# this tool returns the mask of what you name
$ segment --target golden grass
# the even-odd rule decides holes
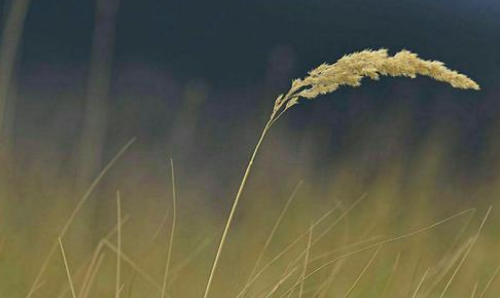
[[[288,212],[279,219],[282,224],[274,230],[271,224],[266,232],[259,229],[240,233],[241,224],[251,226],[252,216],[235,227],[235,233],[232,243],[227,247],[224,264],[219,273],[218,286],[212,294],[219,297],[329,297],[335,293],[335,297],[358,297],[366,287],[379,287],[368,292],[375,296],[360,295],[363,297],[400,297],[396,294],[400,289],[408,287],[408,297],[436,297],[453,289],[452,295],[462,291],[468,298],[472,289],[467,288],[464,278],[475,275],[471,270],[471,265],[481,264],[476,253],[471,260],[473,244],[478,244],[479,229],[472,237],[459,240],[460,247],[448,252],[442,250],[424,258],[427,272],[416,270],[414,283],[407,285],[401,284],[401,276],[411,277],[404,273],[411,265],[408,251],[421,251],[423,257],[427,248],[433,248],[437,240],[427,241],[425,235],[446,236],[446,243],[453,243],[454,235],[445,235],[451,231],[458,230],[474,210],[468,209],[438,221],[396,236],[385,236],[364,232],[349,231],[351,240],[345,240],[332,226],[344,227],[344,219],[349,215],[351,225],[363,225],[388,215],[378,215],[358,209],[371,202],[361,201],[346,209],[338,209],[338,205],[317,218],[315,222],[304,230],[295,230],[300,226],[289,221],[298,219],[288,213],[302,214],[301,223],[309,220],[300,201],[295,204],[288,204],[289,198],[283,202]],[[64,254],[62,266],[53,261],[36,288],[34,297],[74,297],[89,297],[110,295],[124,297],[158,296],[165,290],[167,297],[196,297],[196,294],[186,294],[186,282],[190,281],[199,294],[205,270],[198,276],[195,272],[199,266],[206,267],[210,257],[209,251],[204,252],[205,244],[189,248],[180,246],[183,241],[177,241],[175,257],[171,261],[167,282],[168,288],[164,286],[165,253],[171,250],[169,237],[165,238],[166,247],[161,244],[155,249],[145,252],[131,250],[131,243],[150,239],[148,234],[130,234],[129,217],[125,216],[108,232],[90,257],[83,260],[67,254],[68,249],[59,247]],[[495,278],[499,268],[482,269],[477,267],[478,276],[483,276],[476,290],[476,297],[485,292],[484,298],[496,290]],[[54,279],[52,272],[58,267],[65,270],[67,277]],[[234,261],[235,249],[240,250],[248,261]],[[270,233],[275,234],[262,257],[262,250]],[[47,294],[53,286],[62,287],[54,296]],[[255,272],[249,265],[253,265],[259,258],[262,264]],[[238,266],[246,266],[247,277],[243,277],[236,273],[243,270]],[[254,237],[262,238],[258,245],[250,245]],[[149,264],[143,259],[150,255],[155,263]],[[428,262],[436,257],[443,260],[432,264]],[[181,232],[176,234],[179,240],[187,236]],[[478,248],[488,249],[483,241]],[[190,227],[190,231],[196,235],[196,227]],[[485,227],[486,215],[480,228]],[[395,231],[408,229],[394,227]],[[116,258],[104,258],[110,254]],[[387,228],[381,232],[391,233]],[[135,222],[143,220],[137,217]],[[420,239],[415,243],[412,239]]]

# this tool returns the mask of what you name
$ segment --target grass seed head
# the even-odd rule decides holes
[[[294,80],[288,93],[280,96],[276,99],[274,108],[275,114],[281,110],[285,110],[297,104],[300,98],[313,99],[321,95],[330,93],[335,91],[342,86],[359,87],[364,77],[368,77],[374,80],[378,80],[381,76],[404,77],[414,78],[418,75],[430,77],[438,81],[449,83],[453,88],[479,90],[480,88],[478,84],[466,76],[448,68],[442,62],[422,59],[416,54],[406,50],[402,50],[393,56],[389,56],[386,49],[378,50],[366,50],[350,54],[343,57],[333,64],[323,64],[309,72],[305,78]]]

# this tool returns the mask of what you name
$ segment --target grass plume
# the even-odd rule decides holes
[[[479,85],[468,77],[453,70],[446,68],[442,62],[419,59],[417,55],[406,50],[400,51],[391,58],[385,48],[376,51],[368,50],[354,53],[343,57],[333,64],[323,64],[313,70],[303,79],[297,79],[293,81],[290,90],[285,94],[279,95],[275,101],[271,115],[262,132],[252,153],[233,203],[220,240],[210,272],[203,298],[208,297],[215,274],[227,236],[256,157],[265,138],[272,125],[290,108],[298,104],[301,98],[312,100],[319,96],[333,92],[342,86],[360,87],[362,78],[367,77],[377,81],[381,76],[406,77],[414,78],[418,75],[427,76],[438,81],[449,83],[453,88],[480,90]]]
[[[448,83],[454,88],[479,90],[480,86],[474,81],[465,75],[449,69],[442,62],[420,59],[418,55],[407,50],[403,50],[391,57],[386,49],[381,49],[376,51],[370,50],[366,50],[350,54],[343,57],[333,64],[323,64],[309,72],[305,78],[294,80],[289,91],[285,94],[280,95],[276,100],[271,118],[277,119],[282,113],[298,103],[301,98],[313,100],[319,96],[333,92],[343,86],[359,87],[363,78],[368,77],[374,80],[379,80],[380,76],[403,77],[416,78],[417,75],[429,77],[437,81]]]

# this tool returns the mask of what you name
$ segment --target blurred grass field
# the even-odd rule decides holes
[[[138,63],[125,63],[113,70],[114,28],[118,1],[99,0],[96,11],[96,27],[88,70],[46,64],[23,66],[21,57],[24,20],[31,1],[13,0],[5,6],[0,53],[0,279],[0,298],[69,297],[73,298],[104,297],[126,298],[159,297],[202,297],[228,212],[252,147],[276,95],[287,89],[296,58],[292,48],[276,47],[261,83],[243,87],[212,86],[202,78],[187,78]],[[497,93],[485,87],[485,102],[467,102],[471,93],[455,93],[423,79],[408,84],[397,78],[378,83],[366,82],[363,90],[341,91],[286,115],[271,131],[256,161],[217,268],[209,297],[260,298],[392,297],[425,298],[485,298],[498,296],[500,264],[499,241],[500,152]]]
[[[304,136],[300,159],[309,161],[300,164],[300,175],[289,170],[293,167],[280,157],[290,154],[287,137],[293,133],[282,126],[275,133],[277,138],[267,143],[250,182],[216,274],[212,296],[217,297],[236,297],[245,288],[267,238],[298,183],[302,181],[256,270],[266,269],[245,293],[247,297],[266,297],[286,275],[272,297],[343,297],[349,293],[349,297],[411,297],[418,287],[417,297],[440,297],[446,287],[445,297],[494,297],[500,286],[495,278],[500,258],[498,251],[498,212],[494,207],[477,239],[473,240],[490,205],[497,205],[498,179],[477,171],[477,179],[464,177],[461,167],[449,162],[455,151],[449,129],[437,129],[423,140],[418,148],[412,148],[412,155],[395,155],[374,165],[355,157],[370,153],[370,142],[349,152],[335,164],[316,174],[314,160],[321,145],[321,138]],[[80,291],[84,286],[91,256],[103,256],[88,291],[89,297],[113,296],[115,291],[117,234],[116,191],[120,191],[122,200],[121,297],[148,297],[160,295],[172,216],[172,199],[168,157],[155,159],[153,164],[141,151],[140,137],[119,159],[98,184],[76,216],[62,239],[76,291]],[[50,159],[29,167],[21,167],[5,158],[3,162],[1,205],[2,248],[0,258],[0,288],[2,297],[25,297],[49,252],[82,195],[74,186],[74,179],[54,169]],[[178,223],[173,245],[171,268],[167,289],[168,296],[195,297],[202,294],[228,205],[209,203],[210,197],[203,191],[211,188],[207,173],[183,175],[182,162],[176,161]],[[59,248],[53,255],[32,297],[72,297]],[[485,153],[483,158],[489,173],[497,162]],[[302,286],[296,284],[304,272],[311,275]],[[378,247],[381,248],[369,267],[365,268]],[[234,179],[227,186],[229,194],[235,188]],[[100,240],[106,240],[97,252]],[[303,261],[307,252],[307,268]]]

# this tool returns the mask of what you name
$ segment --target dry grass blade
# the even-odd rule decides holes
[[[44,280],[42,281],[36,285],[35,289],[34,287],[34,292],[35,292],[46,284],[46,280]],[[69,285],[68,288],[69,290]]]
[[[76,293],[70,271],[66,256],[62,242],[61,238],[58,238],[58,240],[62,256],[64,263],[67,276],[68,282],[69,283],[72,296],[72,298],[77,298]]]
[[[121,199],[120,194],[118,191],[116,195],[117,207],[117,249],[118,251],[116,255],[117,255],[116,262],[116,277],[115,294],[115,298],[119,298],[120,296],[120,288],[122,287],[121,282],[121,253],[122,249],[121,230],[122,225],[121,222]]]
[[[87,259],[89,260],[85,260],[81,266],[75,271],[74,271],[73,275],[72,275],[75,280],[79,279],[79,278],[84,271],[85,268],[87,268],[88,264],[87,265],[88,261],[91,261],[91,258]],[[66,296],[69,293],[70,289],[69,283],[60,293],[57,297],[56,295],[57,298],[62,298]],[[77,297],[80,297],[80,294],[78,293]]]
[[[323,260],[335,254],[336,253],[361,246],[371,243],[372,243],[378,240],[379,241],[384,238],[383,236],[379,235],[375,236],[373,236],[370,238],[360,241],[355,242],[323,253],[316,256],[310,260],[311,263],[318,262]]]
[[[297,270],[297,268],[295,268],[292,270],[278,281],[278,282],[273,288],[264,298],[269,298],[273,296],[283,284],[286,280],[292,276]]]
[[[164,274],[162,287],[161,294],[160,298],[164,298],[165,296],[167,284],[169,269],[171,260],[173,244],[176,226],[177,206],[175,175],[173,159],[170,159],[171,176],[172,196],[172,202],[173,214],[171,231],[170,235],[169,244]]]
[[[484,298],[484,297],[488,291],[492,284],[494,280],[500,271],[500,263],[495,270],[492,276],[491,277],[488,281],[485,287],[479,296],[479,298]]]
[[[306,253],[304,259],[303,270],[301,276],[302,282],[300,283],[299,292],[299,298],[303,298],[302,297],[304,290],[304,286],[305,282],[304,281],[304,277],[306,276],[310,253],[312,241],[313,229],[311,224],[311,228],[309,230],[309,235],[307,244]]]
[[[416,298],[418,293],[424,282],[429,272],[429,267],[425,272],[418,285],[416,289],[415,290],[414,295],[413,293],[412,298]]]
[[[331,286],[335,279],[341,271],[341,270],[347,259],[344,259],[334,265],[329,275],[325,281],[326,282],[323,282],[321,286],[319,286],[316,292],[313,296],[314,297],[322,298],[326,296]]]
[[[203,241],[200,245],[198,245],[196,249],[181,262],[172,271],[170,282],[171,285],[176,279],[179,275],[181,271],[187,267],[195,258],[213,242],[215,237],[211,237],[213,238],[208,238]]]
[[[80,296],[77,297],[81,298],[86,298],[88,297],[93,284],[99,270],[103,262],[106,253],[102,253],[97,260],[95,265],[92,269],[87,282],[85,283],[85,287],[83,287]]]
[[[359,275],[356,280],[348,291],[343,298],[347,298],[351,293],[354,288],[368,268],[376,257],[383,246],[384,245],[379,245],[375,253]],[[306,280],[312,276],[326,267],[327,266],[321,266],[305,276],[300,278],[281,298],[282,298],[286,297],[289,293],[294,291],[294,289],[298,286],[305,280]]]
[[[476,294],[478,288],[479,282],[476,282],[471,293],[471,294],[470,298],[474,298]]]
[[[467,258],[469,254],[474,246],[486,222],[492,209],[492,206],[490,206],[483,219],[480,226],[466,252],[460,261],[453,273],[442,292],[439,298],[443,298],[445,294],[449,288],[451,284],[458,272],[461,267]]]
[[[348,298],[352,293],[357,285],[368,269],[372,264],[381,250],[383,246],[382,245],[378,247],[376,251],[373,255],[372,257],[360,273],[348,291],[344,296],[344,298]]]
[[[292,267],[292,262],[290,262],[285,268],[280,278],[277,283],[278,284],[273,285],[272,288],[273,289],[279,284],[278,288],[284,283],[286,279],[284,278],[292,272],[294,273],[300,268],[298,267],[293,267],[293,270]],[[266,290],[262,290],[260,293],[256,294],[252,294],[251,298],[252,297],[256,297],[254,298],[261,297],[261,298],[267,295],[269,295],[269,293],[268,289],[264,289]],[[246,295],[249,293],[248,292],[244,294]],[[276,288],[276,290],[275,293],[277,290]]]
[[[389,288],[391,284],[399,265],[401,256],[401,253],[398,253],[398,254],[391,269],[391,271],[380,296],[380,298],[385,298],[389,290]]]

